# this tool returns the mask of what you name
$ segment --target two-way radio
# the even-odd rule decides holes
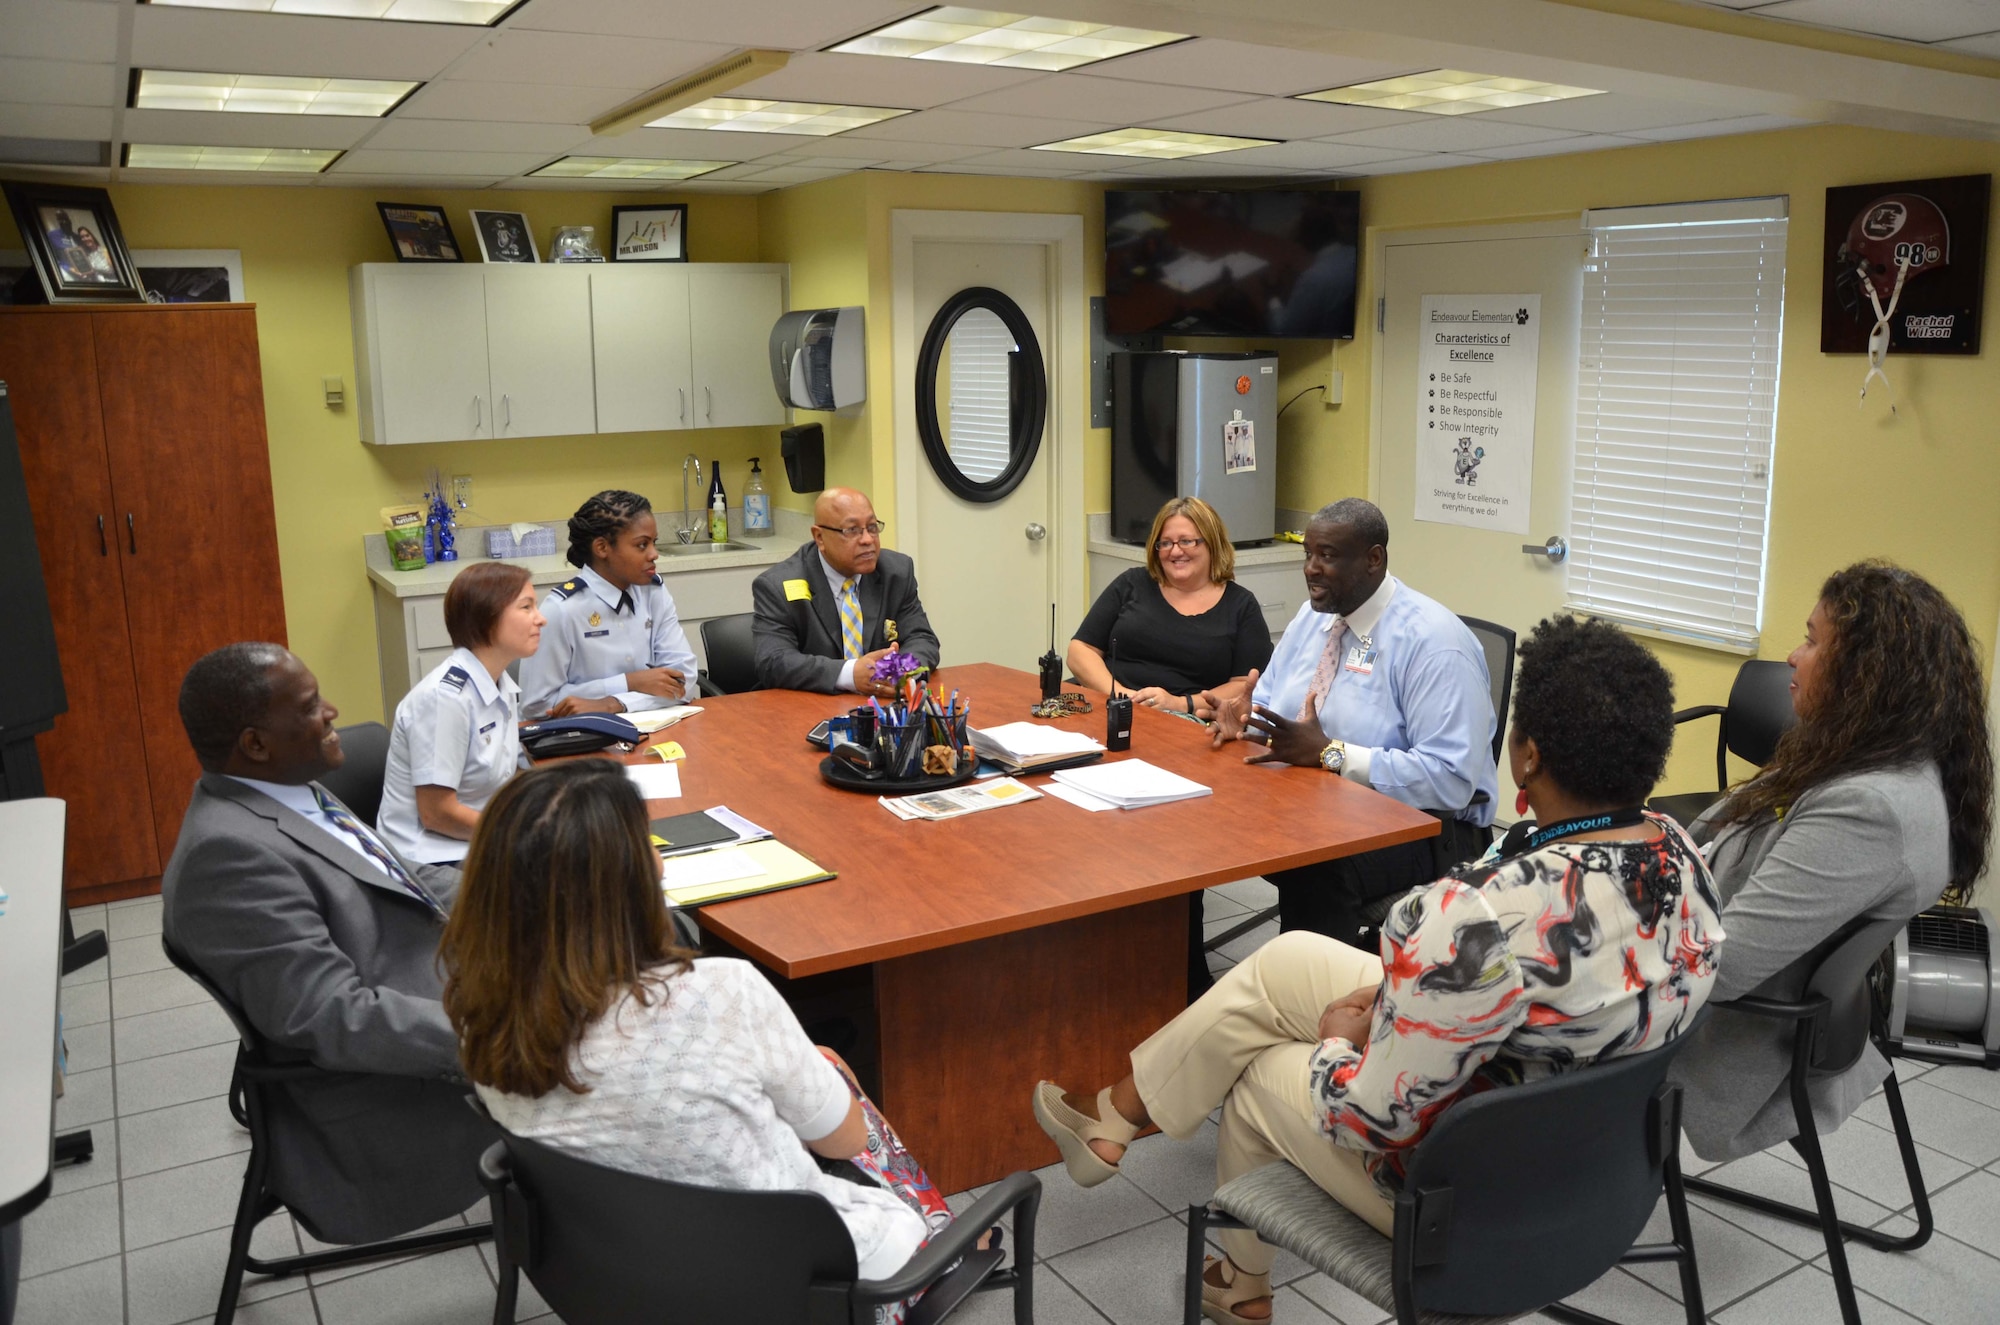
[[[1056,650],[1056,605],[1052,603],[1051,610],[1050,649],[1039,659],[1039,679],[1041,700],[1046,701],[1056,698],[1061,693],[1063,660]]]

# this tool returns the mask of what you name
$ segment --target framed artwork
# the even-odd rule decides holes
[[[147,303],[216,303],[245,301],[240,254],[237,250],[131,250],[130,257],[141,278]],[[40,305],[46,301],[31,258],[25,250],[0,250],[0,305]]]
[[[686,204],[663,204],[646,206],[613,206],[613,239],[611,257],[612,261],[687,261]]]
[[[399,262],[463,262],[463,256],[452,232],[444,210],[433,206],[377,202],[377,206]]]
[[[483,261],[490,263],[535,263],[539,261],[526,216],[522,213],[471,209],[470,214]]]
[[[1891,350],[1898,354],[1975,355],[1979,352],[1991,174],[1836,187],[1826,191],[1821,352],[1866,354],[1871,333],[1881,315],[1887,314]]]
[[[4,192],[48,302],[59,304],[141,302],[146,293],[123,239],[108,193],[104,189],[7,181]]]

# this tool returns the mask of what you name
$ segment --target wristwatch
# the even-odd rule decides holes
[[[1338,774],[1342,773],[1346,763],[1347,755],[1345,743],[1337,739],[1329,742],[1319,754],[1319,765],[1328,772]]]

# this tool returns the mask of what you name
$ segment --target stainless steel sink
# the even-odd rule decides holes
[[[658,545],[660,552],[668,556],[681,557],[693,557],[760,550],[756,545],[733,541],[717,543],[703,541],[690,544],[664,543]]]

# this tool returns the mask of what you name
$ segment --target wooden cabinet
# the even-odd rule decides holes
[[[254,311],[243,305],[133,306],[112,309],[0,308],[0,379],[8,382],[70,707],[36,742],[49,794],[69,802],[65,879],[71,905],[154,892],[200,771],[178,720],[180,679],[196,657],[227,642],[286,639]]]

